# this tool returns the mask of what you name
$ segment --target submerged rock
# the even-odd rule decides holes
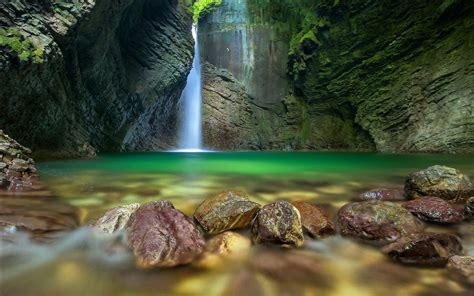
[[[112,233],[120,230],[124,228],[128,222],[131,216],[140,206],[140,204],[134,203],[134,204],[119,206],[112,209],[108,211],[102,216],[98,218],[89,225],[99,231],[106,233]]]
[[[419,232],[423,230],[424,226],[422,222],[415,217],[407,210],[397,204],[389,202],[373,201],[366,201],[347,204],[339,210],[337,219],[338,227],[342,235],[360,238],[366,240],[371,240],[385,242],[392,242],[408,234]]]
[[[451,204],[444,200],[438,197],[430,197],[423,197],[404,203],[402,206],[409,211],[414,215],[422,220],[429,222],[444,223],[449,224],[462,222],[464,220],[464,216],[461,211],[452,206]]]
[[[404,192],[402,190],[394,189],[381,188],[377,188],[363,193],[359,195],[359,200],[364,201],[376,200],[385,201],[400,201],[405,200]]]
[[[453,256],[449,258],[447,265],[447,269],[449,270],[449,275],[453,278],[459,281],[469,285],[474,285],[474,257],[470,256]]]
[[[252,221],[260,208],[260,205],[249,200],[247,195],[245,192],[237,191],[224,191],[213,197],[207,199],[199,205],[194,214],[196,219],[206,232],[211,234],[218,233],[228,230],[247,227]]]
[[[406,177],[405,184],[405,195],[409,198],[417,198],[425,196],[436,196],[448,200],[461,200],[470,196],[472,184],[468,176],[453,168],[437,165],[411,174]]]
[[[306,202],[301,201],[291,202],[298,210],[300,212],[302,225],[313,237],[321,237],[327,235],[335,234],[335,225],[328,217],[321,208]]]
[[[465,206],[464,211],[466,218],[470,220],[474,219],[474,197],[470,197],[466,202]]]
[[[450,257],[456,255],[461,255],[463,249],[459,238],[453,234],[441,233],[419,233],[406,236],[391,244],[384,247],[382,251],[394,260],[406,264],[421,265],[444,266]]]
[[[259,211],[252,227],[253,242],[258,243],[262,243],[267,242],[288,245],[293,245],[297,247],[303,245],[304,239],[300,215],[298,209],[286,201],[276,201],[276,202],[266,205]]]
[[[132,216],[126,226],[128,238],[128,242],[133,251],[136,258],[137,265],[144,268],[157,267],[171,267],[190,263],[201,254],[205,246],[204,238],[192,220],[174,207],[170,201],[156,201],[140,206]]]

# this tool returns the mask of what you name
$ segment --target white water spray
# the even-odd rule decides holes
[[[192,34],[195,41],[193,67],[187,78],[187,83],[181,97],[184,109],[180,133],[179,151],[183,151],[196,152],[201,151],[201,135],[202,117],[201,112],[202,105],[201,82],[201,69],[199,48],[197,24],[192,26]]]

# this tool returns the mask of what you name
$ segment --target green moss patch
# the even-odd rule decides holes
[[[196,2],[195,2],[193,6],[193,19],[195,23],[197,23],[201,17],[207,14],[219,6],[222,2],[222,0],[200,0]]]
[[[18,58],[20,62],[44,63],[44,53],[42,49],[35,46],[31,40],[20,33],[18,29],[14,28],[0,28],[0,47],[5,48]]]

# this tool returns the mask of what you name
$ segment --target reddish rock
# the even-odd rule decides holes
[[[451,200],[455,201],[460,200],[465,200],[466,198],[471,196],[472,184],[468,176],[455,169],[444,166],[435,165],[423,170],[413,173],[406,177],[405,184],[405,195],[409,198],[417,198],[425,196],[436,196],[447,200]]]
[[[125,205],[116,207],[108,211],[102,216],[98,218],[89,225],[96,230],[106,233],[113,233],[120,230],[124,228],[128,222],[131,216],[141,205],[136,203],[135,204]]]
[[[453,256],[448,259],[447,269],[449,270],[449,274],[452,278],[468,285],[474,286],[474,257],[470,256]]]
[[[259,211],[252,227],[253,242],[258,243],[262,243],[266,242],[297,246],[297,247],[303,245],[304,239],[300,215],[299,211],[287,201],[276,201],[276,202],[266,205]]]
[[[335,234],[335,225],[328,217],[321,208],[306,202],[301,201],[291,202],[298,210],[300,212],[302,225],[312,236],[318,238],[323,236]]]
[[[414,215],[422,220],[429,222],[443,223],[450,224],[462,222],[464,220],[464,216],[462,212],[443,199],[436,197],[423,197],[404,203],[402,206],[409,211]]]
[[[450,257],[456,255],[461,255],[463,249],[459,238],[455,235],[444,233],[419,233],[404,237],[391,244],[384,247],[382,251],[394,260],[405,264],[420,265],[445,266]]]
[[[250,201],[246,193],[239,191],[225,191],[207,199],[199,205],[194,214],[195,218],[207,233],[213,234],[223,232],[227,230],[242,228],[249,226],[260,208],[259,204]]]
[[[136,258],[137,265],[144,268],[157,267],[171,267],[190,263],[203,252],[205,245],[204,238],[192,220],[174,207],[169,201],[155,201],[141,206],[130,218],[126,227],[127,230],[128,242],[133,251]]]
[[[359,195],[359,200],[364,201],[378,200],[381,201],[401,201],[406,200],[403,190],[393,189],[381,188],[377,188],[363,193]]]
[[[347,204],[339,210],[337,220],[338,226],[342,235],[347,236],[355,237],[366,240],[370,240],[382,242],[392,242],[408,234],[414,233],[422,231],[424,227],[423,223],[411,214],[410,212],[399,205],[390,202],[372,201],[366,201]]]

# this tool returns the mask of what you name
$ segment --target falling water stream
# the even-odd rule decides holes
[[[184,109],[180,132],[179,151],[201,151],[201,127],[202,123],[201,116],[202,94],[201,93],[201,69],[199,48],[199,44],[197,36],[198,28],[197,30],[197,25],[193,25],[192,30],[192,34],[195,41],[193,66],[187,78],[187,83],[181,97]]]

